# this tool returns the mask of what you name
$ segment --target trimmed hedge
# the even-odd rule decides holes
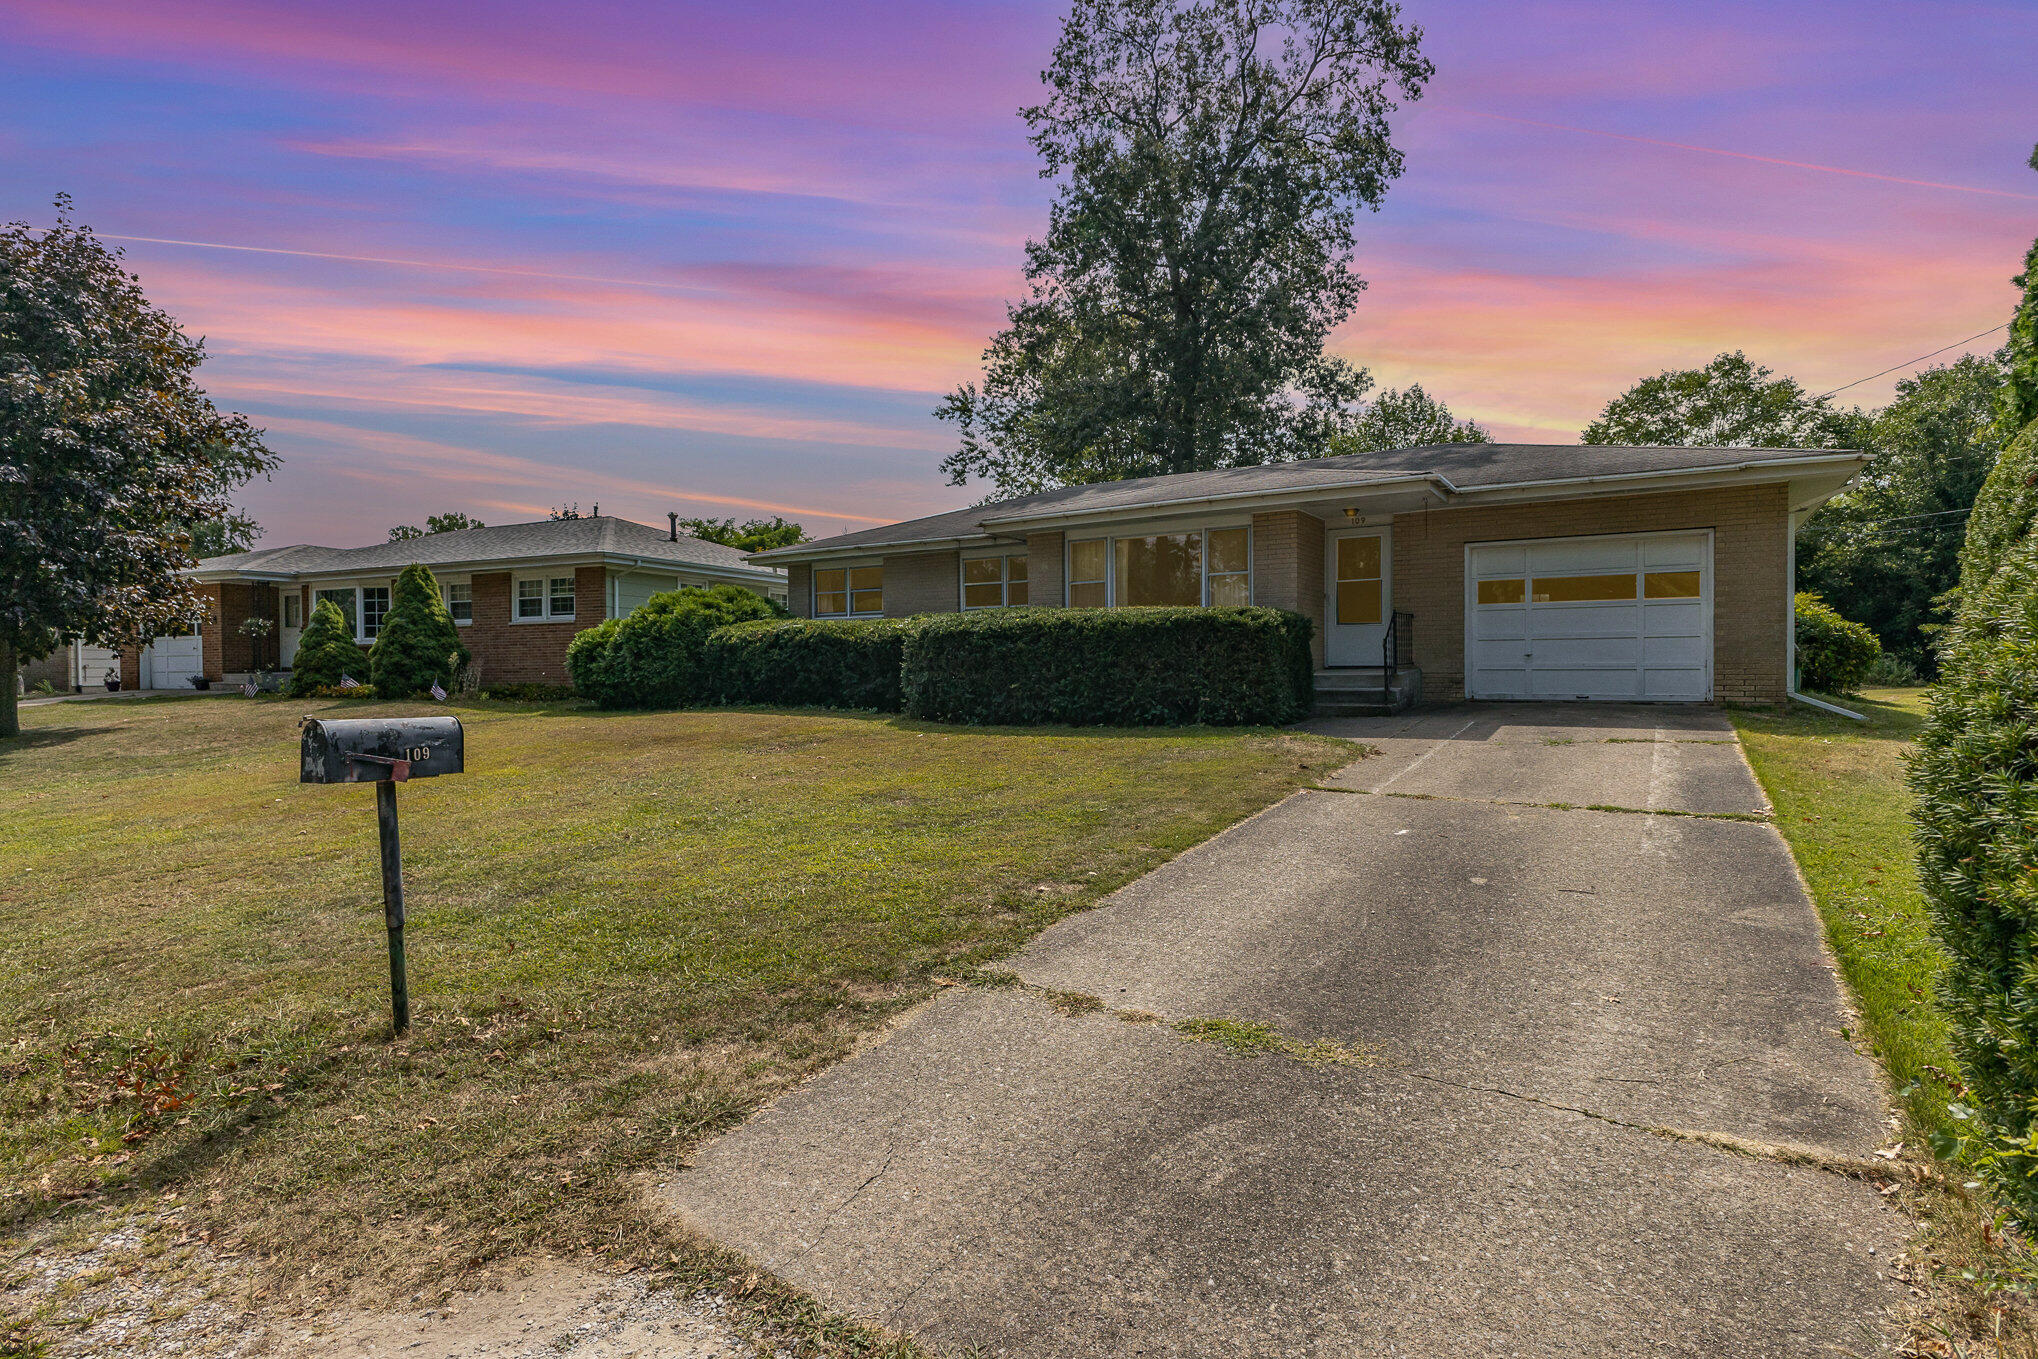
[[[901,677],[905,639],[914,624],[901,620],[814,621],[798,620],[740,623],[718,629],[708,636],[703,659],[718,699],[726,703],[816,706],[896,712],[902,711]]]
[[[715,629],[732,623],[785,616],[783,608],[755,592],[733,585],[662,592],[628,615],[579,632],[568,645],[567,667],[577,690],[605,708],[678,707],[714,701],[713,684],[703,662],[706,639]]]
[[[1857,690],[1883,655],[1881,645],[1873,630],[1843,617],[1814,592],[1800,592],[1795,596],[1797,655],[1802,686],[1817,692],[1843,695]]]
[[[905,712],[921,719],[988,725],[1063,725],[1282,724],[1304,716],[1313,697],[1312,623],[1300,614],[1259,607],[1159,607],[1100,610],[1023,608],[921,617],[905,638],[902,675]]]
[[[1959,1150],[1993,1182],[2027,1231],[2038,1226],[2038,965],[2038,709],[2038,538],[2027,538],[2000,560],[1991,578],[1969,584],[1960,619],[1951,632],[1910,769],[1921,884],[1929,900],[1936,934],[1950,961],[1939,994],[1969,1100],[1949,1109],[1969,1129]],[[1943,1156],[1956,1147],[1936,1145]]]

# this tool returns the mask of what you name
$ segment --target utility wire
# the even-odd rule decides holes
[[[1967,344],[1997,331],[2006,329],[2010,323],[2006,321],[1998,325],[1909,361],[1895,365],[1879,372],[1832,389],[1812,399],[1823,400],[1851,388],[1915,365],[1931,358]]]

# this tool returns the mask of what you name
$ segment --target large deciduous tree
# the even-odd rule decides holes
[[[1886,649],[1929,673],[1935,667],[1931,643],[1941,621],[1939,600],[1958,583],[1965,517],[2003,447],[1996,414],[2004,367],[1997,358],[1971,355],[1899,382],[1895,398],[1869,420],[1863,446],[1875,455],[1855,487],[1826,505],[1799,536],[1799,577],[1803,586],[1838,604],[1846,616],[1873,629]]]
[[[1364,409],[1347,432],[1335,438],[1331,451],[1340,454],[1434,445],[1490,442],[1490,435],[1475,420],[1459,420],[1444,402],[1428,394],[1420,384],[1411,384],[1407,389],[1389,389]]]
[[[1793,378],[1779,377],[1738,351],[1718,355],[1702,369],[1667,371],[1640,381],[1612,401],[1582,433],[1581,443],[1605,445],[1830,448],[1851,446],[1863,436],[1863,417],[1857,412],[1834,409],[1826,399],[1810,396]]]
[[[754,519],[740,523],[733,519],[682,518],[677,521],[678,530],[692,537],[729,546],[745,552],[759,552],[806,542],[808,538],[802,525],[776,516],[770,519]]]
[[[1392,0],[1075,0],[1045,78],[1047,100],[1023,111],[1046,176],[1060,181],[1045,237],[1026,247],[1027,292],[986,352],[983,379],[955,390],[936,414],[957,424],[961,446],[942,463],[955,485],[980,477],[1008,495],[1055,485],[1319,456],[1352,422],[1369,377],[1324,350],[1330,332],[1351,314],[1363,283],[1350,265],[1357,208],[1376,208],[1403,164],[1388,127],[1398,98],[1416,99],[1433,70]]]
[[[229,516],[231,490],[277,463],[245,418],[217,410],[194,380],[204,347],[146,299],[138,279],[123,270],[119,256],[72,219],[68,199],[58,198],[56,224],[43,229],[18,221],[0,228],[0,688],[0,737],[18,732],[14,681],[18,662],[47,654],[67,635],[109,645],[136,644],[191,621],[202,610],[197,590],[179,571],[192,563],[193,526]]]

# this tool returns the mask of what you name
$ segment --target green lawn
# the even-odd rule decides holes
[[[1952,1058],[1933,990],[1944,962],[1932,935],[1915,867],[1902,755],[1923,720],[1926,689],[1872,689],[1846,704],[1870,718],[1866,725],[1797,705],[1785,713],[1738,711],[1732,713],[1750,761],[1776,809],[1777,821],[1811,889],[1831,947],[1860,1011],[1865,1037],[1884,1063],[1912,1118],[1925,1131],[1945,1126]]]
[[[466,707],[468,773],[400,789],[409,889],[413,1035],[390,1043],[372,789],[298,785],[296,722],[307,710],[358,716],[413,707],[214,698],[59,704],[25,710],[23,739],[0,750],[7,823],[0,841],[0,1029],[13,1036],[0,1064],[0,1205],[17,1230],[66,1209],[177,1194],[187,1213],[300,1283],[367,1277],[385,1292],[526,1249],[662,1250],[637,1201],[641,1177],[824,1063],[934,988],[937,976],[992,960],[1044,926],[1354,756],[1350,744],[1289,733],[1238,731],[997,731],[800,710],[607,715],[571,705]]]

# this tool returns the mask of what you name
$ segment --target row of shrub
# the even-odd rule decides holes
[[[1306,713],[1313,687],[1310,620],[1298,614],[1263,608],[1149,608],[1102,611],[1032,608],[935,615],[909,620],[812,621],[777,617],[783,611],[748,590],[729,586],[661,594],[633,614],[578,633],[569,647],[567,665],[579,692],[608,708],[655,708],[726,704],[809,705],[908,713],[926,719],[969,724],[1038,725],[1280,724]]]

